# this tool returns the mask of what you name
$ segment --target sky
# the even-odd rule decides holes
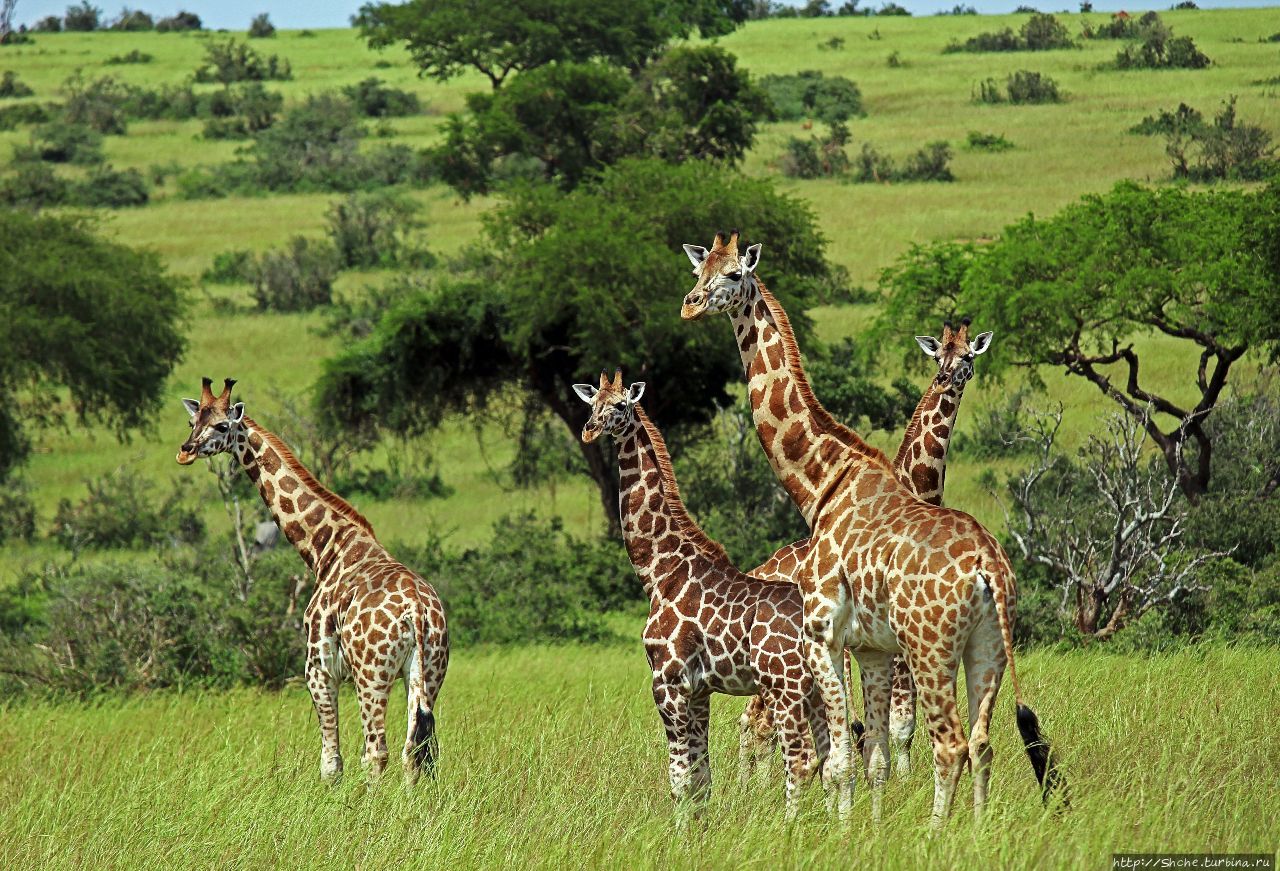
[[[253,15],[266,11],[276,26],[287,29],[341,27],[349,26],[349,17],[362,5],[358,0],[313,0],[303,3],[274,0],[192,0],[180,2],[137,0],[128,4],[132,8],[143,9],[157,18],[168,16],[183,8],[199,15],[207,28],[246,29]],[[975,7],[981,13],[1008,13],[1024,3],[1048,12],[1078,8],[1078,0],[996,0],[990,3],[979,0],[902,0],[901,4],[917,15],[932,14],[940,10],[951,10],[958,2]],[[19,0],[15,20],[29,25],[50,14],[61,15],[71,3],[67,0]],[[1094,11],[1168,9],[1175,0],[1124,2],[1120,0],[1094,0]],[[1277,7],[1277,22],[1280,23],[1280,0],[1196,0],[1200,8],[1254,7]],[[111,0],[90,0],[96,5],[104,9],[108,18],[116,17],[121,7]],[[875,8],[883,4],[883,0],[862,0],[861,5]],[[790,0],[791,5],[803,5],[802,0]]]

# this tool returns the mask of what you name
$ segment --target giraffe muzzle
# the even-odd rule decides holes
[[[601,433],[600,427],[591,423],[587,423],[583,428],[581,434],[582,443],[589,444],[595,441]]]
[[[186,466],[193,464],[198,457],[196,452],[191,450],[187,450],[186,446],[182,446],[176,456],[176,460],[178,464]]]
[[[709,297],[705,291],[696,290],[686,295],[681,308],[681,319],[686,320],[696,320],[700,318],[706,313]]]

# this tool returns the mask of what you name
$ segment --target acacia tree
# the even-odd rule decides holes
[[[109,425],[121,437],[146,425],[160,400],[164,384],[185,345],[177,326],[180,311],[178,290],[154,254],[136,251],[96,236],[85,220],[0,209],[0,313],[0,429],[0,481],[4,480],[29,451],[28,427],[61,422],[67,403],[81,422],[98,421]]]
[[[696,28],[706,37],[727,33],[746,18],[747,4],[740,0],[514,0],[477,7],[471,0],[411,0],[405,3],[366,3],[352,19],[370,45],[377,48],[403,43],[425,76],[444,81],[472,69],[484,75],[496,91],[512,73],[524,72],[557,61],[605,60],[635,70],[660,53],[671,40],[689,35]]]
[[[696,161],[677,166],[648,159],[623,161],[567,195],[545,184],[514,195],[488,219],[484,247],[467,254],[468,269],[407,297],[385,315],[370,336],[326,363],[316,399],[325,416],[351,429],[429,430],[449,413],[482,409],[497,399],[510,404],[513,387],[535,397],[577,437],[588,411],[571,387],[620,366],[628,379],[650,381],[645,408],[665,427],[709,420],[717,405],[729,402],[728,386],[742,379],[736,348],[719,329],[694,329],[679,319],[679,303],[693,282],[679,245],[708,238],[718,228],[738,225],[765,244],[761,272],[784,300],[798,329],[808,335],[802,310],[829,275],[822,239],[810,209],[798,200],[776,192],[770,183]],[[616,467],[602,440],[580,447],[610,524],[617,523]]]
[[[993,374],[1008,366],[1062,366],[1067,374],[1085,379],[1142,425],[1186,495],[1194,500],[1209,488],[1213,439],[1204,425],[1223,394],[1232,365],[1251,348],[1274,354],[1280,346],[1273,319],[1280,308],[1280,261],[1274,234],[1280,230],[1280,185],[1256,194],[1233,191],[1193,192],[1179,188],[1149,189],[1123,182],[1107,195],[1089,195],[1050,219],[1027,218],[1005,229],[1000,239],[984,248],[951,243],[914,248],[882,277],[888,300],[876,327],[878,333],[903,323],[969,314],[1003,336],[988,365]],[[1134,340],[1151,332],[1174,338],[1185,351],[1185,382],[1194,386],[1199,398],[1189,403],[1154,389],[1143,377],[1142,358]]]

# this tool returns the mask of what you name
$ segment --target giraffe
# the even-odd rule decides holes
[[[989,349],[993,333],[988,331],[969,341],[970,318],[963,318],[959,329],[944,321],[941,340],[930,336],[914,336],[922,351],[936,362],[938,371],[930,381],[912,415],[892,465],[898,479],[924,501],[941,506],[948,448],[965,386],[973,376],[973,359]],[[893,656],[889,733],[895,771],[904,778],[910,770],[910,748],[915,726],[915,688],[904,656]],[[740,722],[740,768],[745,781],[768,755],[772,745],[772,729],[768,721],[768,709],[753,696]],[[808,554],[809,539],[803,539],[783,547],[749,574],[765,579],[791,580]],[[851,669],[846,655],[846,674]]]
[[[404,678],[408,704],[408,724],[402,759],[406,780],[413,784],[423,770],[432,776],[438,751],[433,708],[447,668],[449,647],[443,606],[433,587],[393,558],[377,540],[370,523],[347,502],[321,485],[278,437],[245,415],[243,402],[231,403],[232,379],[225,379],[223,393],[213,397],[210,378],[203,378],[201,400],[183,399],[193,431],[177,453],[177,463],[188,466],[198,458],[230,453],[258,488],[277,525],[318,579],[304,616],[307,633],[306,680],[319,722],[322,740],[321,777],[336,782],[343,769],[338,730],[338,687],[347,676],[355,683],[365,735],[363,761],[371,779],[379,778],[388,760],[385,719],[389,693],[397,676]]]
[[[851,742],[842,669],[844,649],[852,649],[864,681],[866,728],[863,756],[871,780],[873,817],[879,818],[883,785],[888,769],[888,695],[892,655],[900,653],[908,660],[933,746],[935,786],[931,823],[936,831],[949,815],[957,782],[967,761],[973,770],[975,816],[980,818],[986,801],[992,756],[988,728],[1006,664],[1013,684],[1019,730],[1046,801],[1052,789],[1065,784],[1033,710],[1024,704],[1012,654],[1012,624],[1016,602],[1016,580],[1006,555],[994,537],[967,513],[922,502],[898,479],[888,458],[832,418],[812,393],[786,313],[755,275],[762,246],[753,244],[740,254],[737,233],[718,233],[711,249],[685,245],[698,281],[682,302],[681,317],[693,321],[711,313],[728,313],[742,355],[757,432],[771,466],[812,530],[809,550],[796,576],[804,599],[805,656],[823,698],[832,748],[822,770],[841,819],[848,819],[852,795]],[[956,701],[956,677],[964,663],[972,733],[966,743]]]
[[[815,771],[828,745],[819,696],[804,662],[801,643],[802,598],[794,585],[765,582],[742,574],[730,562],[723,548],[705,535],[685,510],[662,436],[638,403],[646,385],[639,381],[624,389],[620,369],[611,383],[603,372],[598,386],[577,383],[573,389],[592,411],[580,437],[588,443],[605,434],[617,441],[620,485],[619,510],[626,550],[652,604],[643,637],[652,676],[652,692],[668,738],[670,788],[679,808],[688,808],[688,799],[703,799],[710,793],[711,779],[708,752],[710,698],[713,693],[763,696],[778,727],[787,769],[785,792],[788,819],[796,813],[799,790]]]

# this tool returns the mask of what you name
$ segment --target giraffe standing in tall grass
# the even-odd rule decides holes
[[[944,323],[940,339],[929,336],[915,336],[915,341],[937,365],[937,374],[931,379],[911,417],[892,465],[897,478],[922,500],[938,506],[942,504],[948,449],[965,387],[972,378],[974,358],[989,349],[993,333],[985,332],[969,340],[970,319],[964,318],[957,330],[950,322]],[[893,656],[889,733],[895,771],[902,777],[910,773],[910,748],[915,727],[916,689],[905,657]],[[773,743],[773,731],[767,707],[753,697],[740,720],[740,768],[745,782],[769,756]],[[809,550],[809,538],[782,547],[769,560],[749,572],[752,576],[773,580],[793,581]],[[867,695],[885,691],[883,687],[869,686],[863,681],[865,711]]]
[[[379,543],[369,522],[351,505],[319,483],[281,440],[245,414],[243,403],[231,403],[232,379],[226,379],[221,396],[211,394],[211,379],[204,378],[200,400],[184,399],[192,431],[177,453],[177,462],[187,466],[199,458],[229,452],[254,482],[277,524],[318,580],[304,616],[307,633],[306,679],[319,722],[322,740],[321,776],[332,781],[342,773],[338,723],[338,690],[341,679],[351,677],[356,687],[365,734],[363,761],[372,779],[379,778],[388,761],[385,720],[389,694],[397,677],[404,677],[409,724],[401,756],[407,781],[414,782],[422,771],[432,774],[438,751],[433,708],[448,666],[449,646],[443,605],[432,586],[393,558]]]
[[[786,313],[754,274],[762,248],[758,243],[739,254],[737,232],[718,235],[711,249],[685,245],[698,280],[684,300],[680,315],[690,321],[718,311],[729,314],[743,359],[757,432],[772,467],[812,530],[810,549],[796,577],[804,599],[805,656],[823,698],[832,745],[822,771],[841,819],[847,819],[851,808],[853,766],[843,671],[844,649],[852,649],[864,679],[879,687],[889,687],[893,654],[907,657],[933,746],[935,787],[932,823],[937,829],[949,815],[957,782],[967,762],[973,770],[975,815],[981,817],[987,796],[992,755],[988,729],[1006,664],[1014,687],[1018,726],[1044,796],[1063,781],[1034,712],[1023,703],[1011,649],[1017,581],[1003,549],[990,533],[966,513],[925,503],[899,481],[888,458],[832,418],[812,393]],[[879,818],[888,764],[888,694],[876,694],[867,710],[864,755],[872,786],[873,817]],[[958,669],[964,663],[972,733],[966,742],[956,700]]]
[[[685,510],[663,438],[638,403],[646,387],[642,381],[624,389],[619,371],[612,382],[602,373],[599,385],[577,384],[573,389],[592,409],[581,435],[585,443],[607,434],[618,443],[620,519],[627,552],[652,604],[643,637],[652,676],[652,692],[668,738],[671,791],[678,804],[707,797],[712,786],[707,743],[711,694],[760,695],[778,729],[786,762],[786,805],[789,818],[795,814],[799,790],[812,775],[829,746],[819,697],[804,661],[801,640],[802,599],[795,585],[765,582],[745,575],[733,566],[721,546],[705,535]]]

